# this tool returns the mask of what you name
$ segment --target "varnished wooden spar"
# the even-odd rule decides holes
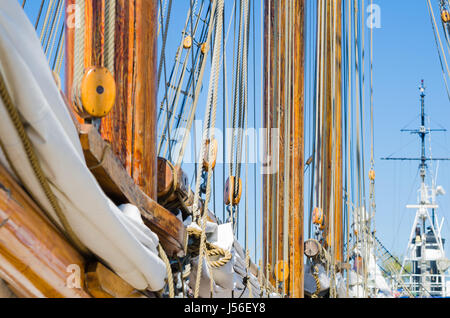
[[[337,172],[335,178],[335,216],[334,220],[335,224],[334,229],[335,264],[340,265],[343,261],[343,253],[344,243],[343,224],[344,220],[343,213],[343,173],[342,142],[343,138],[342,109],[342,89],[341,85],[342,81],[342,28],[342,0],[336,0],[336,22],[337,26],[336,47],[336,53],[335,57],[336,65],[336,98],[335,102],[336,108],[336,120],[335,124],[336,132],[336,140],[335,145],[336,149],[335,162],[335,171]]]
[[[279,280],[283,281],[283,270],[285,277],[285,292],[289,297],[304,298],[303,267],[303,163],[304,159],[303,148],[303,125],[304,81],[303,77],[304,63],[304,1],[292,1],[294,30],[293,57],[291,73],[292,88],[287,87],[284,82],[286,74],[285,66],[287,54],[292,53],[285,50],[286,40],[284,36],[287,26],[286,7],[288,0],[266,0],[264,11],[265,30],[264,39],[264,127],[269,129],[266,134],[265,158],[271,160],[265,164],[274,167],[275,173],[264,174],[263,193],[264,219],[263,223],[264,263],[270,268],[265,268],[264,275],[268,274],[272,284],[278,285]],[[293,101],[293,106],[291,114],[287,114],[285,103],[286,92],[290,94]],[[291,139],[285,139],[285,120],[290,117],[290,131]],[[286,177],[285,162],[290,166],[289,185]],[[273,141],[274,133],[270,128],[278,128],[279,138]],[[285,205],[289,212],[287,225],[284,221]],[[283,259],[283,250],[286,245],[288,249],[288,259]],[[289,189],[286,194],[283,190],[285,186]]]
[[[85,260],[66,240],[45,217],[39,208],[17,184],[4,168],[0,164],[0,275],[12,288],[19,297],[49,297],[53,298],[70,297],[74,298],[91,296],[81,288],[69,288],[66,283],[71,281],[71,270],[77,266],[80,270],[80,286],[84,286],[84,274]]]
[[[103,138],[110,142],[113,150],[127,170],[129,174],[150,198],[156,201],[157,181],[156,135],[156,108],[157,84],[155,79],[157,70],[157,0],[116,0],[115,37],[115,67],[114,72],[117,88],[116,105],[108,116],[102,120],[100,130]],[[105,51],[105,0],[85,0],[85,68],[93,66],[103,66]],[[71,100],[73,84],[74,44],[74,28],[68,27],[66,33],[67,40],[66,63],[66,84],[68,100]],[[69,9],[75,0],[69,0],[65,3]],[[77,116],[79,122],[84,124],[84,120]]]
[[[294,1],[294,45],[293,100],[294,100],[292,122],[292,137],[290,151],[290,159],[292,163],[291,180],[292,185],[290,199],[291,197],[291,209],[292,217],[290,221],[292,224],[293,232],[291,232],[290,241],[294,243],[289,245],[289,250],[290,260],[289,265],[291,274],[289,285],[290,295],[295,298],[304,298],[304,270],[303,265],[304,243],[303,228],[304,220],[303,216],[304,206],[303,196],[304,190],[304,172],[303,163],[305,162],[304,153],[304,140],[303,136],[304,126],[304,68],[305,50],[304,46],[305,28],[304,20],[305,14],[305,2],[303,1]]]
[[[0,278],[7,282],[12,291],[19,297],[58,298],[87,298],[91,297],[110,298],[140,297],[143,296],[125,281],[105,266],[95,260],[90,264],[70,245],[66,239],[48,220],[41,210],[8,173],[4,167],[0,164]]]
[[[118,91],[115,108],[107,117],[102,120],[101,131],[103,137],[111,143],[114,151],[135,181],[151,199],[157,200],[157,193],[156,118],[157,114],[156,109],[157,85],[156,81],[157,65],[157,0],[118,0],[116,9],[115,64],[115,75]],[[100,15],[101,11],[95,11],[93,15]]]
[[[325,223],[324,235],[328,245],[333,247],[333,262],[338,266],[343,260],[343,208],[342,161],[342,106],[341,73],[342,61],[341,50],[342,40],[341,35],[342,17],[341,0],[327,2],[326,12],[333,12],[332,16],[327,15],[324,17],[326,25],[325,62],[327,71],[325,87],[324,125],[322,125],[324,139],[322,144],[323,172],[324,170],[322,205],[324,213]],[[333,74],[333,65],[334,63],[336,72]],[[333,88],[334,90],[334,110],[333,107]],[[331,206],[331,198],[335,202]],[[333,224],[333,233],[330,229]],[[332,179],[334,176],[334,186]]]

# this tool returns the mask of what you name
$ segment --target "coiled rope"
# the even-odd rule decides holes
[[[228,251],[221,248],[209,242],[206,242],[206,247],[208,259],[208,265],[213,268],[218,268],[223,266],[227,264],[232,258],[232,254]],[[194,255],[199,255],[200,251],[200,245],[199,245],[201,237],[202,232],[200,229],[192,228],[188,228],[188,236],[193,237],[196,243],[189,246],[188,249],[189,254]],[[213,261],[209,258],[214,256],[218,256],[222,257],[219,260]]]

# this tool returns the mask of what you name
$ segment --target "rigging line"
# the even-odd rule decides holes
[[[228,125],[231,121],[229,108],[230,108],[228,97],[228,81],[227,62],[226,55],[228,40],[229,35],[233,20],[236,25],[236,0],[235,0],[232,7],[231,12],[230,23],[229,21],[228,29],[224,35],[223,60],[223,72],[224,76],[223,83],[223,98],[225,113],[223,117],[223,126],[224,132],[227,132]],[[227,152],[223,150],[223,165],[222,169],[223,173],[223,184],[225,184],[226,172]],[[227,145],[227,133],[224,133],[223,136],[223,149],[226,149]],[[235,58],[235,33],[234,33],[233,37],[233,62]],[[226,218],[225,213],[225,204],[222,204],[223,212],[223,221],[225,222]],[[234,70],[233,68],[232,81],[234,81]],[[234,87],[233,83],[231,87]],[[229,157],[231,163],[231,157]],[[234,27],[234,32],[236,31]]]
[[[236,57],[235,66],[236,71],[234,75],[234,86],[233,91],[234,99],[233,104],[232,125],[233,131],[232,136],[231,151],[230,172],[230,176],[237,175],[235,171],[235,167],[233,162],[238,160],[237,153],[235,158],[237,123],[238,119],[237,117],[238,111],[238,107],[241,106],[240,104],[242,96],[242,92],[241,88],[240,81],[242,75],[241,62],[242,48],[243,46],[242,41],[243,31],[242,31],[244,15],[243,10],[245,9],[241,1],[240,6],[240,13],[238,34],[237,53]]]
[[[261,163],[261,187],[263,196],[262,201],[264,214],[261,218],[261,258],[264,262],[263,274],[265,272],[264,286],[266,286],[269,272],[268,263],[269,265],[269,227],[268,220],[270,220],[269,215],[269,174],[264,171],[264,162],[268,161],[269,153],[270,123],[269,116],[264,115],[269,113],[270,98],[270,94],[263,89],[266,82],[270,82],[271,74],[271,67],[267,67],[267,72],[264,73],[264,69],[267,64],[270,64],[271,59],[270,57],[271,53],[267,46],[269,46],[271,42],[271,23],[267,23],[264,29],[264,22],[269,22],[270,18],[266,19],[264,12],[265,8],[268,13],[267,17],[271,17],[271,6],[265,7],[262,0],[260,3],[260,12],[261,16],[260,29],[261,36],[260,40],[261,46],[260,51],[261,55],[260,68],[261,73],[266,75],[262,76],[261,75],[260,88],[264,95],[264,98],[261,98],[261,115],[260,113],[261,123],[266,127],[265,136],[264,153],[265,155]],[[267,33],[267,40],[265,40],[265,36]],[[267,223],[263,221],[266,219]]]
[[[115,31],[116,25],[116,1],[111,1],[105,0],[105,14],[104,41],[104,47],[105,52],[104,57],[104,65],[114,76],[115,70],[115,39],[116,29]]]
[[[440,36],[438,31],[437,24],[435,18],[433,9],[431,5],[430,0],[427,0],[427,4],[431,22],[434,35],[439,58],[442,70],[448,98],[449,98],[450,101],[450,92],[447,79],[447,76],[450,76],[450,73],[445,53]],[[448,73],[445,73],[444,65],[442,59],[441,51],[442,51],[446,69]],[[440,45],[441,50],[439,50],[439,49],[438,40]]]
[[[186,72],[189,55],[191,53],[192,47],[189,49],[182,65],[182,72],[178,81],[178,85],[175,86],[173,82],[170,86],[174,86],[176,91],[172,91],[175,95],[171,95],[171,109],[166,111],[166,119],[163,130],[164,132],[159,145],[159,152],[163,151],[166,155],[168,146],[171,149],[171,142],[170,133],[173,127],[173,123],[175,118],[174,114],[178,108],[178,103],[180,96],[182,84],[183,83]],[[189,113],[190,119],[186,126],[186,131],[190,131],[192,124],[192,119],[196,108],[195,99],[199,92],[198,87],[202,85],[196,85],[196,90],[193,95],[194,100],[194,104],[191,108],[190,112],[185,113]],[[183,48],[183,43],[181,43],[178,49],[177,55],[175,59],[175,69],[177,74],[180,63],[178,59],[179,58],[179,54]],[[208,33],[209,39],[212,31],[213,16],[210,16],[210,22],[208,25],[209,29]],[[199,63],[204,67],[209,49],[207,51],[204,57],[199,59]],[[179,154],[177,159],[178,165],[181,165],[183,154]],[[189,85],[195,85],[192,81],[192,71],[187,71],[191,73],[188,81]],[[189,19],[189,14],[182,34],[185,35]],[[164,146],[164,150],[162,151],[163,143],[166,137],[166,131],[169,136],[169,138]],[[201,12],[199,12],[195,29],[196,31],[200,18]],[[201,83],[203,79],[203,74],[200,69],[199,82]],[[181,145],[181,150],[184,152],[185,143]],[[200,52],[199,48],[197,48],[197,57],[199,56]],[[166,99],[166,107],[168,110],[168,99]],[[186,140],[188,134],[184,134],[184,139]],[[209,43],[207,40],[207,47],[209,47]],[[210,12],[210,7],[208,7],[208,12]],[[192,64],[192,68],[196,67]],[[168,94],[166,89],[166,91],[166,97]],[[202,9],[203,7],[203,1],[202,3]],[[174,77],[173,81],[176,81]],[[179,124],[178,120],[177,127]]]
[[[200,93],[201,85],[197,85],[196,90],[194,96],[194,100],[191,113],[190,113],[187,125],[186,126],[188,132],[192,126],[192,123],[197,106]],[[210,12],[210,20],[209,24],[211,27],[209,27],[208,34],[206,42],[206,46],[210,48],[211,37],[212,31],[212,26],[216,10],[216,1],[221,1],[217,0],[212,3],[212,8]],[[182,139],[180,152],[177,159],[177,165],[181,165],[185,149],[187,142],[187,134],[185,134]],[[208,49],[202,61],[200,70],[199,79],[200,84],[202,82],[206,65],[207,56],[209,51]]]
[[[166,12],[167,6],[167,0],[165,0],[164,4],[163,6],[162,0],[159,1],[158,16],[158,26],[157,37],[159,37],[161,30],[162,26],[161,22],[164,18],[164,12]]]
[[[47,31],[47,27],[50,15],[51,10],[52,11],[54,3],[55,3],[54,0],[50,0],[48,5],[47,7],[46,14],[44,20],[44,21],[40,34],[40,41],[42,46],[44,45],[43,40],[46,36]],[[83,2],[83,10],[84,8],[84,0]],[[82,12],[83,16],[84,14],[84,9]],[[75,7],[78,8],[78,7],[79,6]]]
[[[168,0],[168,3],[167,16],[165,20],[165,24],[162,28],[162,38],[163,36],[162,42],[161,53],[159,64],[157,78],[157,87],[161,86],[160,85],[160,81],[161,77],[162,69],[164,67],[166,73],[166,67],[165,56],[167,39],[168,33],[168,29],[170,21],[172,5],[172,0]],[[161,16],[161,27],[163,24],[163,16]],[[191,1],[191,6],[192,4],[192,0]],[[192,9],[190,12],[191,12],[192,15]]]
[[[62,58],[63,52],[62,48],[64,40],[64,34],[65,24],[63,23],[61,27],[60,35],[58,41],[57,47],[57,51],[55,53],[54,62],[53,60],[52,70],[55,70],[56,65],[59,63],[60,58]]]
[[[37,32],[38,27],[41,17],[42,11],[44,6],[45,0],[42,0],[41,3],[38,13],[35,24],[35,29]]]
[[[256,8],[255,2],[252,2],[253,6],[252,8],[253,20],[252,18],[253,26],[253,42],[252,40],[253,48],[253,127],[256,131],[256,70],[256,21],[255,6]],[[257,171],[257,154],[258,149],[257,142],[255,142],[254,147],[254,156],[255,160],[253,168],[254,178],[254,194],[255,198],[254,215],[254,259],[256,263],[257,261],[257,211],[257,206],[256,202],[258,202],[257,197],[257,175],[256,177]]]
[[[173,142],[176,141],[178,142],[180,138],[180,132],[179,128],[181,123],[187,124],[190,112],[194,111],[191,102],[193,102],[196,87],[201,84],[195,76],[198,72],[197,69],[200,67],[203,56],[203,54],[198,47],[196,53],[191,55],[194,61],[191,70],[187,70],[191,73],[190,74],[187,85],[186,91],[192,90],[191,95],[183,93],[184,96],[182,101],[180,110],[179,110],[177,115],[173,117],[177,119],[175,125],[176,129],[175,129]],[[207,35],[205,24],[203,27],[200,41],[204,43],[206,40],[206,33]],[[172,132],[174,123],[172,122],[170,125],[170,129]],[[174,109],[177,110],[178,106]],[[195,59],[193,58],[195,54]]]
[[[57,25],[55,22],[59,21],[62,11],[62,6],[63,2],[62,0],[58,0],[58,2],[53,15],[52,20],[47,39],[47,42],[45,46],[45,52],[46,56],[50,47],[50,43],[51,43],[54,36],[54,33],[56,29]]]
[[[178,93],[177,89],[180,84],[176,85],[176,81],[180,79],[178,74],[180,65],[182,66],[182,71],[185,72],[187,66],[188,56],[187,55],[183,62],[181,61],[183,54],[184,48],[183,43],[185,39],[185,35],[188,33],[187,30],[189,23],[189,18],[192,14],[195,9],[191,7],[190,8],[186,18],[179,45],[176,52],[174,65],[170,76],[169,83],[167,83],[167,77],[166,72],[165,59],[161,60],[165,63],[163,63],[165,74],[165,85],[169,87],[170,94],[167,93],[167,89],[163,101],[161,105],[160,112],[158,116],[158,121],[163,109],[162,105],[165,101],[167,107],[168,100],[171,100],[171,105],[173,109],[173,98],[174,94]],[[197,30],[198,25],[201,18],[201,14],[203,7],[204,2],[203,0],[198,14],[197,15],[196,25],[194,29]],[[208,16],[209,10],[211,6],[209,4],[205,20]],[[202,37],[204,33],[205,24],[203,24]],[[191,48],[187,52],[187,54],[191,53]],[[170,115],[167,112],[166,117]]]
[[[82,78],[84,72],[85,46],[85,1],[81,0],[76,0],[76,25],[75,30],[74,66],[74,75],[73,84],[75,88],[78,86]]]
[[[316,156],[317,148],[316,150],[317,110],[317,104],[316,102],[318,85],[317,81],[318,81],[317,71],[319,66],[318,63],[318,37],[314,38],[311,34],[311,39],[310,43],[311,47],[310,52],[310,62],[315,61],[311,65],[309,70],[310,74],[310,82],[314,83],[312,88],[310,90],[310,114],[312,112],[312,117],[310,121],[311,140],[312,146],[311,151],[313,159],[311,163],[310,176],[310,185],[309,190],[310,194],[309,211],[308,236],[312,239],[312,215],[314,200],[314,195],[315,183],[314,185],[316,166]],[[319,35],[319,25],[317,15],[315,20],[313,20],[314,14],[318,15],[318,7],[316,2],[315,8],[311,8],[311,26],[310,24],[311,32],[305,32],[312,34],[315,30],[315,34]],[[316,55],[314,60],[314,51],[316,51]]]
[[[225,32],[223,35],[222,41],[225,43],[223,47],[223,62],[222,69],[224,76],[222,83],[222,101],[225,112],[222,117],[222,122],[224,134],[223,132],[222,136],[222,149],[226,150],[226,134],[227,128],[228,108],[226,95],[226,83],[227,79],[226,72],[226,45]],[[222,162],[223,160],[222,169],[222,183],[224,186],[225,182],[226,151],[222,151]],[[222,222],[226,223],[225,209],[225,205],[226,204],[222,203]],[[225,199],[225,195],[223,195],[223,199]],[[230,20],[230,27],[231,23],[232,18]]]
[[[48,55],[48,59],[49,61],[52,57],[54,48],[55,48],[55,43],[57,36],[58,32],[57,31],[57,27],[60,23],[63,11],[63,1],[61,1],[61,5],[59,10],[57,22],[52,33],[52,37],[51,35],[52,41],[50,47],[49,45],[50,50]],[[60,32],[59,41],[60,42],[63,35],[64,27],[65,25],[64,20],[60,28]],[[50,37],[49,39],[48,46],[50,43]],[[58,45],[59,47],[59,43],[58,42]]]
[[[186,98],[189,98],[189,85],[194,85],[195,79],[195,70],[197,65],[195,62],[199,57],[199,48],[197,47],[196,55],[193,51],[193,45],[188,49],[183,63],[181,75],[177,86],[176,87],[176,91],[170,87],[171,91],[175,94],[173,101],[171,98],[171,106],[169,112],[169,100],[166,98],[166,122],[164,123],[163,134],[160,141],[159,152],[160,153],[162,148],[162,144],[165,140],[167,133],[167,141],[165,144],[163,152],[165,157],[169,151],[168,159],[172,160],[172,143],[173,141],[171,135],[175,118],[175,114],[178,108],[180,95],[182,91],[182,87],[186,73],[186,71],[190,73],[189,75],[187,93],[183,101],[181,112],[182,112]],[[201,11],[199,12],[194,31],[192,25],[192,16],[193,12],[196,8],[197,2],[192,7],[192,0],[186,23],[182,33],[184,37],[187,33],[187,26],[189,19],[191,22],[190,24],[191,28],[191,37],[193,42],[195,42],[195,35],[199,23]],[[163,50],[160,61],[159,76],[162,66],[164,69],[164,82],[167,83],[167,69],[165,55],[165,48],[166,44],[164,39]],[[167,38],[168,30],[168,23],[170,18],[170,14],[172,6],[172,1],[170,0],[168,14],[166,20],[166,26],[163,31],[165,39]],[[190,55],[192,58],[191,72],[187,69],[189,57]],[[176,57],[175,61],[177,70],[178,70],[178,62]],[[168,94],[167,89],[169,88],[165,84],[166,97]],[[176,128],[178,128],[181,120],[178,120]],[[201,10],[203,7],[203,1],[202,3]],[[179,51],[182,49],[180,45]],[[173,77],[173,81],[177,80]],[[196,56],[194,59],[194,53]],[[158,80],[158,86],[159,84],[159,78]]]
[[[203,134],[202,150],[200,159],[203,161],[206,154],[206,141],[208,136],[211,141],[214,133],[213,128],[214,128],[216,119],[217,103],[217,95],[220,67],[220,57],[222,50],[221,34],[223,31],[223,12],[224,0],[217,0],[218,4],[218,8],[216,24],[216,29],[213,58],[213,63],[211,69],[210,86],[208,94],[207,105],[205,128]],[[206,226],[208,204],[210,196],[211,178],[212,173],[208,169],[206,188],[206,194],[203,212],[201,216],[201,224],[202,232],[201,237],[200,250],[194,297],[198,298],[199,292],[203,258],[205,251],[205,246],[206,234],[205,230]],[[194,213],[197,217],[197,223],[200,223],[199,206],[201,169],[198,169],[196,188],[194,200]],[[209,163],[212,156],[212,147],[208,147],[208,161]],[[214,1],[214,6],[216,5],[216,1]]]

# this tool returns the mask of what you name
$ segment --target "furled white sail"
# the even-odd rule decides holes
[[[17,0],[2,0],[0,4],[0,72],[6,83],[8,91],[25,127],[46,177],[67,219],[76,235],[86,247],[104,261],[119,275],[137,289],[161,290],[164,286],[166,274],[165,265],[159,257],[157,252],[158,238],[129,213],[125,214],[106,196],[89,170],[86,166],[77,132],[55,82],[34,29]],[[23,185],[37,202],[59,222],[30,165],[20,139],[5,107],[4,103],[0,99],[0,139],[9,160]],[[0,156],[0,161],[7,166],[4,154]],[[130,207],[123,207],[129,212]]]

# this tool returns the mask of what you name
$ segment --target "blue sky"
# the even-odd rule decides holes
[[[380,5],[382,16],[382,27],[374,31],[374,88],[375,110],[375,150],[377,178],[376,183],[377,213],[376,218],[378,235],[388,248],[398,254],[404,254],[414,217],[415,210],[406,210],[405,205],[415,203],[417,199],[417,190],[420,181],[417,175],[418,162],[386,162],[378,159],[392,155],[402,157],[417,157],[420,150],[418,136],[398,132],[403,127],[414,128],[419,126],[420,101],[418,88],[421,79],[425,79],[426,91],[426,112],[430,117],[431,128],[450,128],[448,119],[450,114],[450,104],[447,96],[426,2],[422,0],[407,1],[403,0],[382,0],[374,2]],[[439,164],[437,184],[443,186],[449,194],[439,198],[440,209],[439,214],[447,219],[450,215],[450,163],[443,162]],[[448,133],[434,133],[431,140],[431,154],[435,157],[450,157],[450,151]],[[445,220],[443,227],[444,237],[450,238],[450,220]],[[435,14],[439,15],[438,1],[433,1]],[[437,163],[429,166],[431,171],[436,171]],[[429,138],[427,152],[430,153]],[[450,250],[447,245],[446,250],[448,256]]]
[[[427,91],[426,104],[432,127],[444,127],[450,129],[450,104],[446,93],[427,8],[426,0],[375,0],[381,9],[381,28],[374,31],[374,90],[375,112],[375,152],[377,213],[376,218],[377,235],[388,248],[397,255],[404,254],[415,211],[407,211],[405,204],[415,203],[419,184],[417,162],[385,162],[378,159],[393,154],[397,156],[417,156],[419,149],[418,137],[404,133],[400,133],[400,129],[411,123],[407,128],[416,128],[420,122],[418,118],[420,102],[418,88],[421,79],[425,80]],[[253,42],[250,43],[249,78],[249,127],[253,127],[253,118],[256,117],[256,128],[261,126],[260,118],[261,96],[261,36],[260,1],[257,0],[255,10],[255,55],[257,59],[253,60]],[[257,183],[254,187],[254,166],[250,165],[248,173],[248,193],[247,197],[249,216],[249,247],[254,251],[255,221],[256,227],[257,258],[260,258],[260,243],[261,187],[260,174],[256,175]],[[170,68],[188,10],[189,0],[174,0],[167,50],[167,60]],[[450,163],[443,162],[439,166],[438,184],[443,186],[449,194],[439,199],[441,217],[450,218]],[[450,146],[448,133],[439,133],[432,136],[431,150],[434,157],[450,157]],[[219,164],[216,169],[216,214],[222,216],[223,165]],[[205,76],[202,93],[203,99],[199,105],[198,117],[201,117],[209,81],[209,68]],[[233,26],[227,50],[228,71],[231,75],[233,53],[232,48]],[[239,237],[244,246],[244,212],[245,200],[241,204],[240,226]],[[41,1],[28,1],[27,12],[34,16]],[[225,24],[228,29],[233,1],[226,0],[226,9]],[[450,239],[450,220],[445,220],[443,227],[444,236]],[[366,130],[366,158],[369,158],[369,130]],[[192,165],[185,165],[186,170],[192,178]],[[438,0],[432,0],[435,12],[438,13]],[[366,97],[366,115],[370,114],[368,100]],[[219,112],[218,127],[222,127],[222,116]],[[252,84],[255,71],[256,86]],[[450,256],[450,249],[447,245],[446,251]],[[229,84],[229,96],[231,96],[231,84]],[[369,127],[368,116],[365,127]],[[436,170],[436,164],[429,169]],[[252,100],[255,92],[256,103]],[[368,67],[366,73],[366,82],[368,78]],[[366,49],[366,62],[369,53]],[[252,110],[256,105],[256,113]],[[307,4],[313,1],[307,0]],[[256,68],[253,72],[253,64]]]

